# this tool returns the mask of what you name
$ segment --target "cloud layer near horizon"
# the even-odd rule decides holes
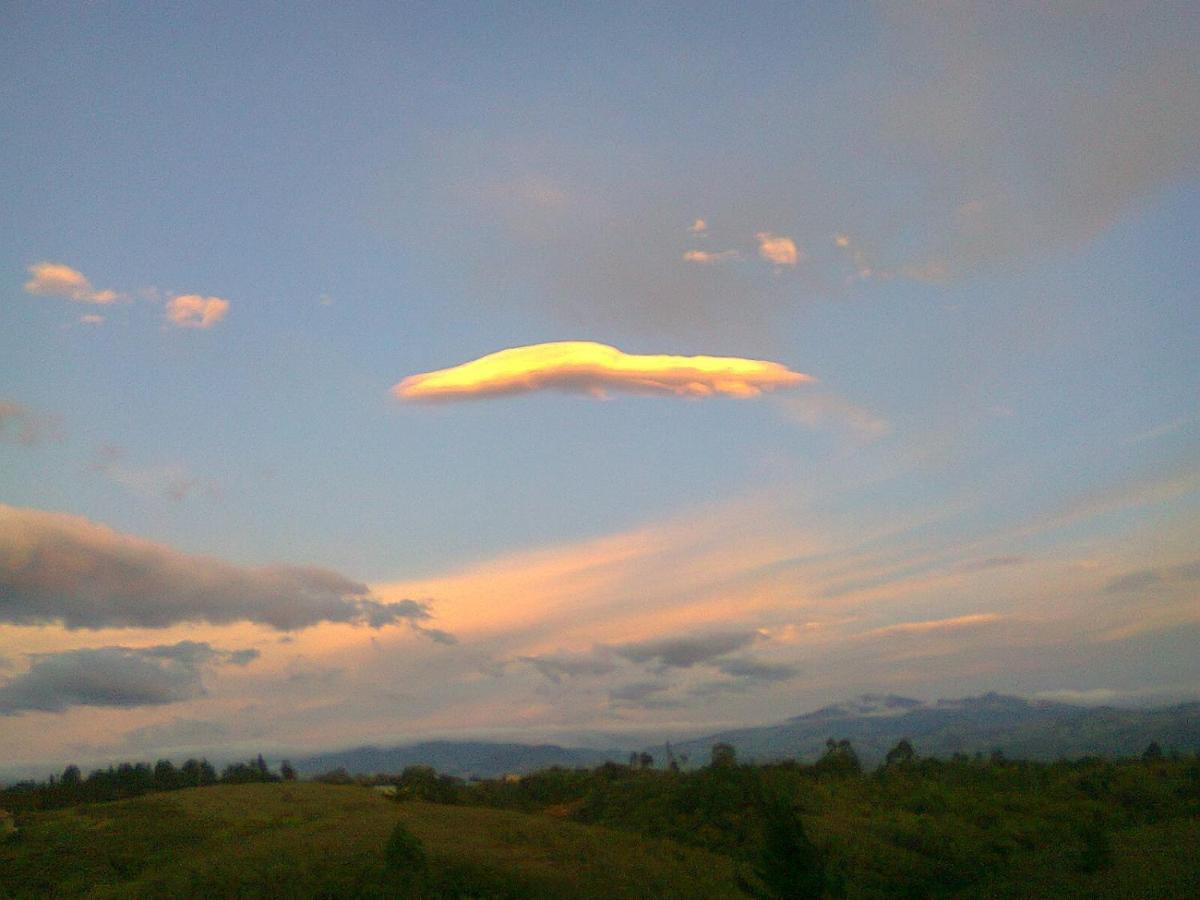
[[[0,623],[37,624],[59,621],[68,628],[141,627],[159,628],[186,622],[229,623],[246,620],[282,630],[302,629],[322,622],[362,624],[377,628],[403,620],[441,643],[453,640],[449,634],[421,628],[419,622],[432,618],[427,604],[407,599],[386,603],[373,598],[368,587],[332,571],[315,567],[282,565],[248,568],[207,557],[191,556],[165,546],[118,532],[78,516],[0,505]]]
[[[221,665],[245,665],[259,657],[259,651],[252,649],[229,651],[216,649],[206,642],[182,641],[175,644],[138,648],[112,646],[33,655],[31,669],[0,686],[0,717],[29,711],[60,712],[74,706],[115,707],[125,708],[172,703],[197,698],[205,693],[201,675],[206,668]]]
[[[450,368],[409,376],[391,388],[398,399],[414,401],[447,401],[527,393],[547,389],[604,397],[609,390],[636,394],[693,397],[720,395],[749,398],[774,389],[790,387],[812,380],[811,376],[795,372],[780,363],[732,357],[627,354],[614,347],[585,340],[547,343],[507,349]]]

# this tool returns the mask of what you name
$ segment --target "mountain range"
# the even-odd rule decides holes
[[[778,724],[730,730],[670,744],[670,752],[682,765],[692,767],[707,763],[714,743],[732,744],[740,760],[762,762],[793,758],[810,763],[821,755],[829,738],[850,740],[865,767],[876,766],[899,740],[908,739],[920,756],[949,757],[956,753],[985,754],[998,750],[1009,758],[1043,760],[1090,755],[1137,756],[1154,740],[1166,751],[1200,752],[1200,702],[1147,709],[1089,707],[989,693],[980,696],[927,702],[893,695],[865,695],[794,717]],[[523,774],[552,766],[591,767],[607,761],[626,762],[632,750],[649,752],[659,766],[668,761],[668,745],[610,750],[470,741],[434,741],[393,747],[362,747],[320,754],[293,761],[301,775],[315,775],[343,767],[353,775],[400,771],[408,765],[426,764],[443,773],[464,777],[496,777],[510,773]]]

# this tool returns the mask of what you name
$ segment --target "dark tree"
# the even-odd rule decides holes
[[[736,765],[736,749],[730,744],[722,742],[713,745],[711,752],[711,766],[715,768],[729,768]]]
[[[754,868],[755,884],[738,877],[741,888],[755,897],[785,900],[817,900],[823,895],[825,887],[824,862],[820,853],[805,833],[802,822],[792,803],[782,797],[769,797],[760,803],[760,813],[762,824],[762,843],[758,861]]]
[[[74,765],[68,765],[64,770],[61,776],[61,784],[65,787],[72,789],[78,788],[82,780],[80,769]]]
[[[1145,750],[1142,755],[1143,761],[1150,762],[1155,762],[1163,760],[1163,752],[1157,741],[1152,741]]]
[[[295,781],[297,778],[297,773],[288,760],[284,760],[281,764],[280,773],[284,781]]]
[[[829,738],[826,743],[826,752],[813,768],[819,773],[843,776],[860,774],[862,770],[860,761],[849,740],[844,739],[839,741]]]
[[[916,758],[915,752],[910,742],[906,739],[901,739],[895,747],[888,751],[885,758],[885,762],[886,766],[904,765],[912,763]]]
[[[170,790],[180,785],[180,775],[171,761],[166,759],[159,759],[155,766],[153,776],[155,787],[159,790]]]

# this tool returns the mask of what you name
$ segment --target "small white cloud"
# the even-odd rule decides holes
[[[218,297],[205,297],[198,295],[180,295],[171,299],[166,308],[166,317],[169,322],[177,327],[210,328],[225,317],[229,307],[229,301]]]
[[[682,255],[685,261],[703,264],[710,264],[717,263],[729,260],[735,260],[740,258],[740,253],[735,250],[728,250],[717,252],[708,252],[700,250],[689,250]]]
[[[32,295],[62,297],[72,301],[105,305],[113,303],[121,297],[117,292],[110,290],[95,290],[88,279],[80,272],[64,264],[49,262],[40,262],[28,267],[31,278],[24,284],[24,290]]]
[[[794,241],[789,237],[777,235],[767,232],[759,232],[755,235],[759,243],[759,255],[764,259],[778,266],[795,266],[803,257]]]

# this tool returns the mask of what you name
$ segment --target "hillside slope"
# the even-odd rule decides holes
[[[491,809],[396,803],[362,787],[293,783],[207,787],[30,815],[16,838],[0,842],[0,897],[88,896],[395,896],[395,888],[384,866],[384,848],[395,823],[402,822],[426,845],[433,882],[448,893],[505,897],[737,897],[730,860],[702,850],[552,818]]]

